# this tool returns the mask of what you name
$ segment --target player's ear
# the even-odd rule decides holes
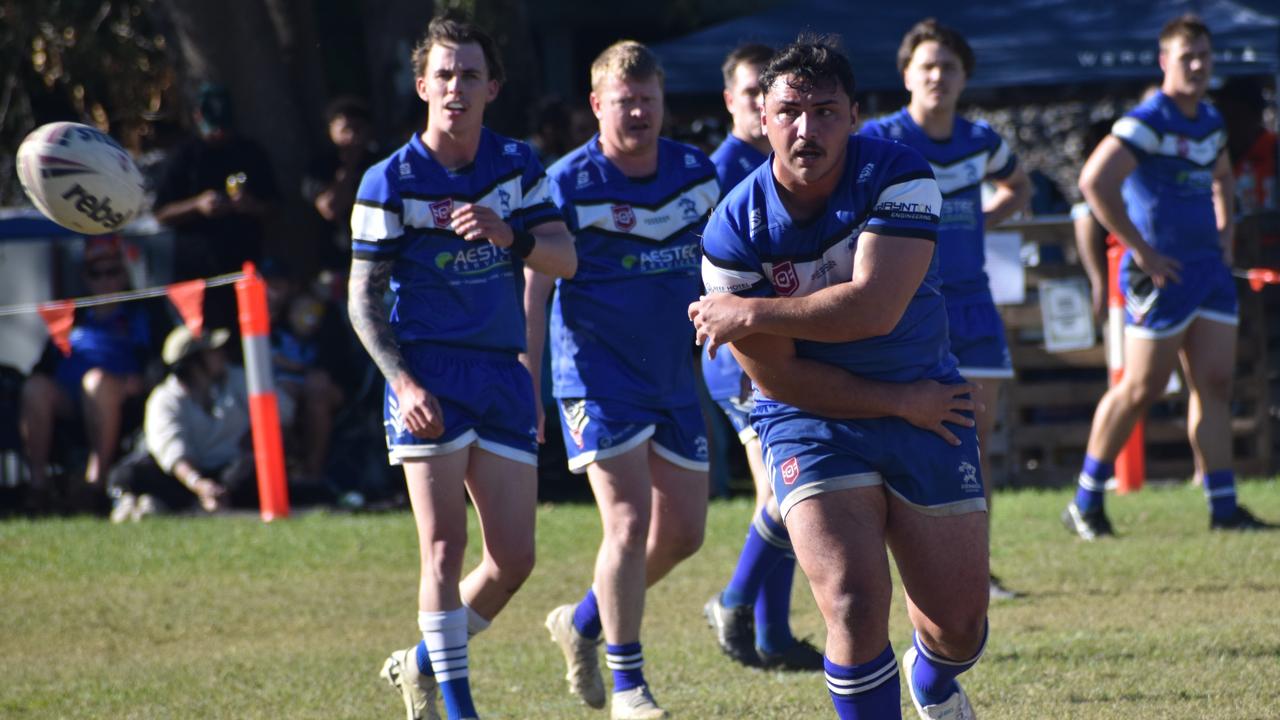
[[[851,101],[850,108],[851,132],[856,130],[859,123],[858,116],[859,106],[857,101]]]
[[[423,75],[418,75],[415,79],[415,87],[417,95],[423,102],[429,102],[427,90],[427,78]]]
[[[500,90],[501,86],[500,82],[491,78],[488,82],[487,93],[487,97],[486,95],[487,102],[491,102],[495,100]]]
[[[594,90],[589,93],[589,105],[594,116],[598,119],[600,118],[602,105],[601,100]]]
[[[730,89],[726,88],[722,91],[722,95],[725,105],[726,109],[732,114],[732,106],[733,96]]]

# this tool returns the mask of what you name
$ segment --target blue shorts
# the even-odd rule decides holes
[[[717,405],[721,408],[736,432],[741,443],[745,445],[758,437],[750,422],[750,414],[755,402],[750,398],[743,402],[736,398],[729,398],[716,401]]]
[[[1003,322],[995,305],[989,296],[981,300],[966,302],[947,303],[949,330],[952,354],[956,356],[960,374],[969,379],[994,378],[1006,379],[1014,377],[1013,365],[1006,340]]]
[[[397,397],[388,385],[384,396],[384,421],[390,463],[397,465],[408,459],[445,455],[474,444],[488,452],[529,465],[537,466],[536,414],[532,382],[526,369],[512,354],[409,344],[401,349],[411,374],[425,389],[436,397],[443,411],[445,431],[440,438],[426,440],[413,436],[399,419]]]
[[[1126,252],[1121,264],[1120,281],[1125,297],[1125,333],[1144,338],[1157,339],[1180,334],[1197,316],[1230,325],[1238,325],[1238,308],[1235,280],[1220,256],[1182,262],[1180,273],[1182,280],[1157,289],[1151,279],[1134,261],[1131,252]]]
[[[940,516],[986,511],[976,429],[947,426],[963,443],[954,447],[934,433],[914,427],[901,418],[879,418],[855,420],[835,420],[804,413],[784,404],[758,405],[751,418],[763,444],[765,462],[783,517],[800,501],[828,492],[880,485],[924,514]]]
[[[590,463],[620,455],[652,439],[654,452],[673,464],[686,469],[705,472],[709,470],[708,449],[705,424],[701,409],[697,403],[665,410],[650,409],[615,400],[559,399],[560,417],[570,472],[583,474]]]

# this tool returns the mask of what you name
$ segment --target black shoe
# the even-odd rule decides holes
[[[998,576],[991,574],[989,576],[989,600],[991,601],[1016,599],[1019,596],[1017,592],[1004,587]]]
[[[754,616],[752,606],[729,608],[722,604],[718,593],[704,604],[704,615],[715,633],[717,642],[723,652],[736,662],[752,668],[760,663],[755,648]]]
[[[1224,520],[1215,519],[1211,517],[1210,530],[1254,531],[1275,530],[1279,526],[1263,521],[1255,516],[1243,506],[1238,505],[1233,516]]]
[[[775,654],[768,654],[759,648],[755,648],[760,666],[764,668],[791,671],[824,671],[824,654],[807,640],[797,639],[792,645],[782,652]]]
[[[1081,512],[1073,500],[1063,512],[1061,518],[1065,526],[1083,540],[1091,541],[1104,536],[1115,536],[1113,529],[1103,507],[1087,512]]]

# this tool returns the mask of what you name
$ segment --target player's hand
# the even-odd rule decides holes
[[[1181,263],[1175,259],[1159,252],[1148,245],[1139,251],[1136,247],[1133,251],[1134,259],[1142,270],[1152,278],[1153,282],[1157,288],[1162,288],[1171,283],[1181,283],[1180,275]]]
[[[1091,306],[1094,318],[1100,321],[1105,320],[1108,307],[1107,289],[1103,283],[1090,283],[1091,301]]]
[[[514,234],[510,225],[506,222],[492,209],[482,205],[468,204],[457,207],[453,212],[451,222],[454,232],[468,241],[487,240],[493,245],[499,248],[509,248],[514,240]]]
[[[963,427],[975,427],[975,419],[959,413],[981,410],[971,396],[979,387],[972,384],[945,385],[932,380],[922,380],[902,386],[899,415],[914,426],[933,432],[953,446],[957,446],[962,443],[945,425],[951,424]]]
[[[688,315],[695,328],[696,334],[695,340],[698,345],[706,345],[709,358],[715,358],[717,349],[722,346],[751,334],[749,330],[750,322],[750,300],[726,293],[704,296],[688,306]]]
[[[401,420],[405,426],[415,437],[428,440],[439,438],[444,432],[443,412],[437,399],[415,381],[402,375],[392,388],[398,401]]]
[[[202,477],[193,482],[191,489],[197,497],[200,507],[207,512],[215,512],[223,507],[226,493],[226,488],[216,481]]]
[[[194,208],[200,214],[206,217],[216,217],[225,214],[228,209],[228,198],[222,193],[216,190],[210,189],[203,192],[196,196],[194,202]]]

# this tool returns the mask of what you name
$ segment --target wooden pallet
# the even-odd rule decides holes
[[[1017,377],[1006,385],[1000,401],[1000,420],[987,452],[995,486],[1054,486],[1072,483],[1081,464],[1094,410],[1107,388],[1106,354],[1101,343],[1087,350],[1053,353],[1045,350],[1037,287],[1042,278],[1083,277],[1068,218],[1017,224],[1013,227],[1024,234],[1024,242],[1040,243],[1042,256],[1060,254],[1064,262],[1027,268],[1027,298],[1023,304],[1000,307]],[[1265,474],[1273,471],[1267,376],[1267,330],[1261,298],[1242,283],[1240,289],[1241,322],[1238,343],[1238,364],[1233,388],[1232,427],[1235,471],[1245,475]],[[1152,410],[1146,422],[1147,478],[1152,479],[1190,479],[1195,470],[1187,438],[1186,411],[1187,393],[1185,389],[1162,400]],[[1045,247],[1057,248],[1053,253],[1042,252]]]

